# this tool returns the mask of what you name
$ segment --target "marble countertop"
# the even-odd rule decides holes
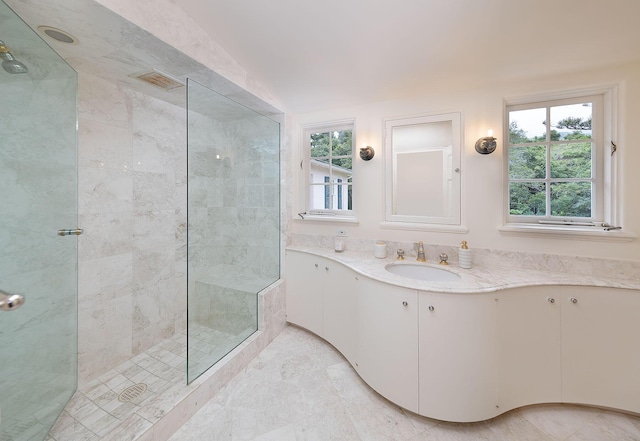
[[[416,262],[414,258],[409,257],[402,261],[397,261],[394,255],[383,259],[375,258],[372,252],[346,251],[338,253],[330,249],[299,246],[288,246],[287,250],[304,252],[327,258],[343,264],[360,274],[381,282],[403,287],[430,292],[463,293],[473,293],[492,292],[512,288],[531,286],[556,285],[591,286],[631,289],[640,289],[640,280],[615,277],[608,278],[563,272],[544,271],[529,269],[513,269],[502,267],[492,267],[485,264],[468,269],[462,269],[454,263],[444,266],[432,261],[424,263]],[[442,282],[424,281],[393,274],[385,269],[386,265],[397,262],[407,264],[417,264],[445,269],[460,276],[460,280],[449,282]]]

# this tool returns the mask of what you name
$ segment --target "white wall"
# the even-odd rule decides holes
[[[503,116],[503,103],[506,98],[585,88],[615,83],[619,85],[619,118],[618,137],[620,174],[622,193],[622,224],[625,231],[640,234],[640,206],[636,190],[640,188],[640,175],[636,170],[640,163],[640,150],[633,142],[640,137],[640,63],[567,75],[536,79],[525,82],[490,84],[480,89],[467,89],[463,84],[457,89],[435,90],[428,95],[394,101],[370,103],[359,106],[295,115],[295,123],[300,125],[355,117],[355,145],[358,150],[364,143],[375,148],[376,156],[370,162],[354,159],[354,205],[359,221],[358,225],[296,220],[292,222],[292,234],[334,235],[336,228],[347,229],[350,237],[363,239],[416,242],[421,240],[428,244],[456,246],[463,239],[469,241],[470,247],[605,258],[640,260],[640,240],[621,243],[555,238],[508,236],[497,231],[503,222]],[[411,115],[451,112],[461,111],[463,118],[462,187],[462,223],[470,230],[464,234],[381,229],[379,225],[383,218],[384,146],[382,131],[384,118]],[[290,218],[297,219],[297,212],[303,211],[300,169],[296,166],[301,160],[301,132],[293,130],[291,142],[293,148],[291,166],[292,177],[290,194],[294,203]],[[478,138],[484,136],[490,127],[498,136],[498,148],[492,155],[478,155],[473,146]]]

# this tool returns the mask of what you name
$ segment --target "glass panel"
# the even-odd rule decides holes
[[[352,156],[352,130],[343,130],[339,131],[332,132],[332,141],[331,139],[332,155],[333,157],[342,156]]]
[[[341,157],[343,158],[332,159],[332,178],[345,180],[351,177],[352,167],[352,157]]]
[[[319,210],[328,209],[330,205],[330,187],[327,185],[311,185],[310,188],[310,196],[309,194],[310,208],[312,210]]]
[[[323,133],[319,133],[311,134],[311,138],[310,142],[311,148],[311,158],[317,158],[328,157],[330,152],[330,132],[325,132]]]
[[[257,293],[280,278],[280,263],[279,124],[189,79],[187,83],[188,117],[188,339],[187,381],[191,382],[257,330]]]
[[[337,184],[329,185],[320,187],[318,185],[318,193],[322,188],[324,200],[322,207],[313,206],[314,208],[336,210],[344,210],[351,209],[351,184],[339,183]]]
[[[551,107],[550,109],[551,123],[551,140],[577,139],[591,139],[592,133],[592,103],[575,104]]]
[[[591,182],[557,182],[550,184],[551,196],[551,215],[563,217],[584,217],[588,218],[592,216],[591,210],[592,192],[592,186]]]
[[[542,145],[533,146],[509,147],[509,179],[542,179],[546,178],[546,147]]]
[[[413,216],[427,216],[440,217],[448,215],[450,186],[445,172],[447,168],[443,165],[447,152],[443,150],[430,150],[422,152],[399,153],[395,155],[396,172],[398,176],[420,176],[422,180],[421,185],[415,185],[402,179],[396,180],[394,199],[394,214],[401,214]]]
[[[21,74],[5,63],[0,71],[0,131],[2,138],[0,145],[0,251],[0,290],[7,293],[24,295],[25,305],[11,311],[0,311],[0,409],[1,413],[0,440],[43,440],[75,390],[77,378],[77,236],[57,236],[57,229],[74,229],[78,226],[76,140],[77,74],[4,4],[0,2],[0,39],[27,71]]]
[[[509,112],[509,123],[510,133],[509,144],[518,144],[527,142],[546,141],[546,108],[531,109]]]
[[[550,170],[551,178],[591,178],[592,174],[592,145],[589,141],[585,143],[557,144],[551,144],[550,157]]]
[[[538,182],[512,182],[509,187],[510,205],[510,215],[536,216],[546,216],[546,184]]]

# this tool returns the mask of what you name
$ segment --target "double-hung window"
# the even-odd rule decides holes
[[[306,170],[306,186],[307,190],[306,215],[322,215],[348,217],[353,217],[352,167],[353,157],[353,121],[343,121],[324,125],[308,126],[303,129]]]
[[[506,121],[508,129],[506,147],[508,187],[506,197],[507,212],[506,217],[507,224],[525,224],[551,227],[556,226],[601,227],[611,220],[612,194],[605,192],[605,188],[610,188],[612,162],[610,150],[612,121],[611,114],[610,93],[597,93],[550,100],[506,105]]]

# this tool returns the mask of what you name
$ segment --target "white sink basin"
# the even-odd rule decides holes
[[[426,281],[443,282],[458,281],[460,276],[445,269],[418,264],[407,264],[393,263],[385,266],[385,269],[390,272],[397,275]]]

